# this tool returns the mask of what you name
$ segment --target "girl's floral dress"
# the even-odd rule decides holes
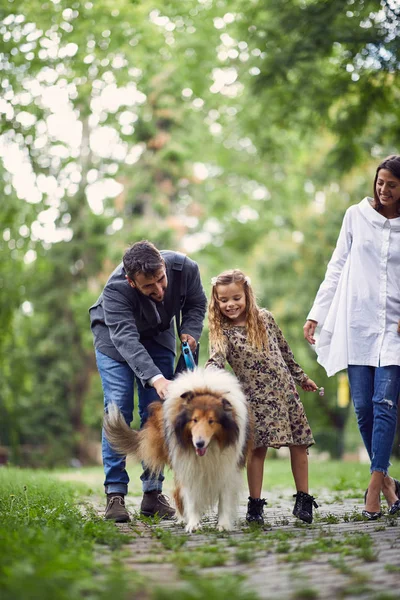
[[[206,367],[224,368],[226,360],[229,363],[240,382],[254,415],[255,421],[255,447],[278,447],[293,445],[312,445],[314,441],[306,415],[295,384],[301,384],[308,377],[294,359],[293,353],[270,312],[261,308],[261,314],[265,322],[268,336],[268,350],[260,351],[247,344],[246,327],[232,325],[224,330],[226,345],[226,353],[212,352]]]

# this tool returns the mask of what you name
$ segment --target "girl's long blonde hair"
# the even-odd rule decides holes
[[[250,281],[241,270],[233,269],[224,272],[212,279],[212,289],[211,298],[209,304],[209,325],[210,347],[214,351],[225,352],[225,344],[223,330],[230,326],[230,321],[222,313],[219,307],[217,295],[217,285],[228,285],[233,283],[242,285],[244,289],[246,302],[246,321],[247,339],[248,343],[259,350],[267,349],[267,342],[268,338],[265,324],[260,313],[260,309],[257,304],[255,295],[251,286]]]

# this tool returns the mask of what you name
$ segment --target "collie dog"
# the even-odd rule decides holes
[[[171,382],[165,402],[153,402],[149,408],[149,419],[140,431],[131,430],[115,404],[111,404],[104,420],[105,433],[111,445],[120,453],[133,455],[136,460],[144,462],[151,472],[157,474],[166,466],[173,469],[175,488],[173,493],[179,520],[186,524],[186,531],[191,532],[197,529],[204,513],[218,503],[218,527],[219,531],[232,529],[242,482],[242,472],[251,449],[252,423],[246,399],[235,376],[223,370],[197,368],[192,372],[184,372]]]

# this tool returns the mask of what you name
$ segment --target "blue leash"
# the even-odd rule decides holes
[[[184,357],[186,368],[192,372],[195,368],[195,363],[192,352],[188,343],[189,342],[182,342],[182,353]]]

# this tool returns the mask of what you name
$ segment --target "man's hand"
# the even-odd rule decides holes
[[[167,391],[171,381],[163,377],[156,380],[153,385],[157,393],[161,400],[165,400]]]
[[[316,340],[315,340],[314,336],[315,332],[318,322],[313,320],[307,320],[303,328],[304,336],[305,339],[312,345],[314,345]]]
[[[319,389],[315,382],[309,378],[308,377],[301,385],[302,389],[306,391],[316,391]]]
[[[181,342],[188,342],[190,348],[193,353],[196,350],[197,344],[196,340],[191,336],[188,334],[183,334],[180,336]]]

